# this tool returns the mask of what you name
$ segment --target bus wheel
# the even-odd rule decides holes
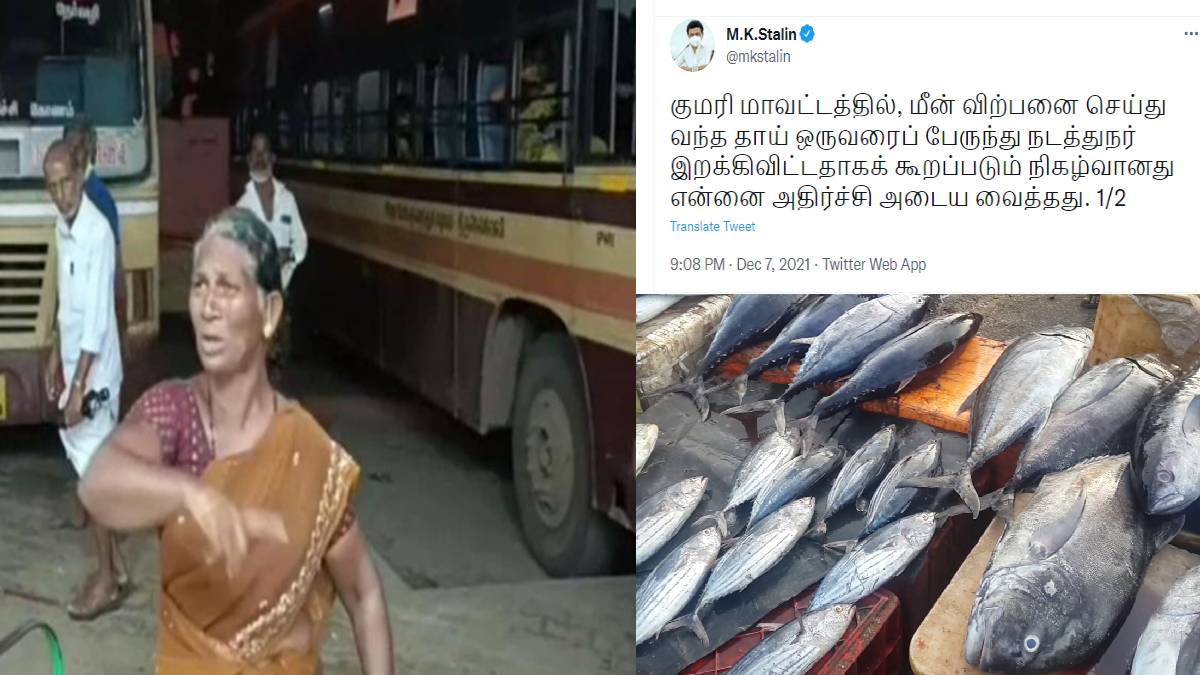
[[[590,440],[583,386],[572,343],[562,333],[546,333],[537,338],[524,352],[516,393],[512,440],[514,481],[518,511],[526,541],[538,562],[552,576],[594,575],[610,571],[612,552],[608,532],[609,526],[601,514],[591,508],[592,473]]]

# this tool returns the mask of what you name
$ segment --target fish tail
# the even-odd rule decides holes
[[[739,405],[741,405],[747,392],[748,386],[748,377],[745,373],[741,373],[734,381],[733,386],[738,398]]]
[[[956,479],[954,489],[962,499],[964,503],[971,511],[973,519],[978,517],[981,510],[981,505],[980,498],[975,489],[972,480],[970,470],[961,470]]]
[[[699,616],[702,607],[697,607],[688,620],[688,626],[691,630],[706,648],[710,646],[710,641],[707,633]]]
[[[801,455],[806,456],[817,446],[817,426],[819,422],[819,418],[815,414],[812,414],[799,420],[801,439]],[[777,418],[777,423],[782,415],[782,411]]]
[[[824,539],[827,537],[828,531],[827,525],[825,520],[821,520],[807,532],[804,536],[813,539]]]
[[[776,400],[768,399],[730,408],[725,410],[723,414],[730,415],[756,413],[763,413],[772,410]]]

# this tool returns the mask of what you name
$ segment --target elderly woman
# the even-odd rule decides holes
[[[145,393],[94,459],[81,482],[80,495],[89,512],[102,523],[119,531],[158,527],[160,536],[162,589],[156,672],[162,675],[288,675],[321,673],[320,651],[336,591],[349,612],[365,674],[392,674],[392,651],[389,622],[378,576],[350,505],[360,476],[358,466],[299,405],[276,392],[268,382],[265,361],[268,344],[284,312],[279,255],[269,228],[248,211],[230,208],[211,221],[195,248],[189,308],[203,372],[188,380],[163,381]]]

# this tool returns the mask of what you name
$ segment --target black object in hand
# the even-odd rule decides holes
[[[106,387],[98,391],[93,390],[86,393],[82,403],[82,415],[89,419],[93,418],[96,409],[108,401],[109,397],[109,391]]]

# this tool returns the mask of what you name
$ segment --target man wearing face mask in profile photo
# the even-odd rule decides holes
[[[704,69],[710,62],[713,50],[703,47],[704,28],[701,22],[697,20],[692,20],[687,24],[686,31],[688,38],[688,43],[676,57],[675,62],[681,69],[694,72]]]

